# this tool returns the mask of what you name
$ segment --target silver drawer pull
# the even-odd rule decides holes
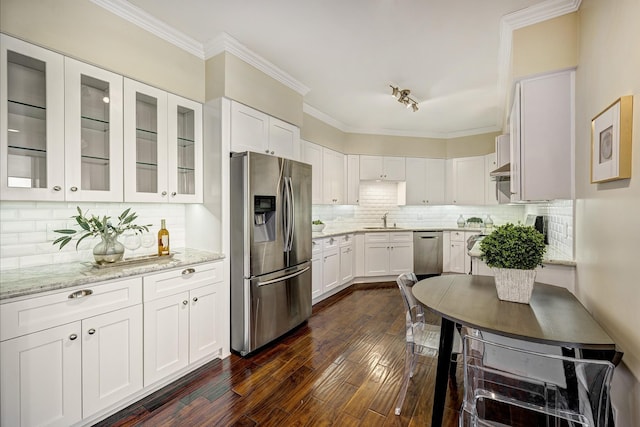
[[[69,337],[70,340],[72,341],[77,339],[77,335],[75,334],[71,334]]]
[[[186,306],[188,303],[188,302],[189,301],[185,300],[181,303]]]
[[[96,330],[93,328],[92,328],[88,330],[88,334],[91,335],[95,334]]]
[[[182,275],[189,275],[195,273],[196,270],[193,268],[188,268],[182,271]]]
[[[194,303],[198,301],[198,298],[196,297],[194,297],[193,300]]]
[[[72,293],[67,297],[70,299],[75,299],[85,297],[90,295],[94,292],[90,289],[83,289]]]

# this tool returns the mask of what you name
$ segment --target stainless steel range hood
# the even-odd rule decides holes
[[[502,166],[490,172],[490,177],[495,177],[499,179],[510,179],[510,163],[507,163]]]

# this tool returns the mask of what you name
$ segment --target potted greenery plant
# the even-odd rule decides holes
[[[88,216],[88,210],[83,213],[79,206],[77,207],[78,215],[72,216],[76,221],[81,230],[71,229],[64,229],[54,230],[54,232],[64,234],[53,242],[53,245],[59,245],[59,249],[61,249],[70,242],[76,233],[83,233],[76,243],[76,251],[81,241],[90,236],[94,237],[97,236],[101,237],[101,242],[96,245],[93,249],[93,254],[97,264],[110,263],[121,260],[124,254],[124,246],[117,239],[125,230],[133,230],[136,234],[144,231],[148,232],[148,228],[151,224],[141,226],[137,225],[133,222],[138,216],[135,212],[131,212],[129,207],[118,216],[118,223],[115,225],[110,221],[111,217],[105,215],[101,218],[94,215]]]
[[[541,266],[546,247],[544,243],[544,236],[533,227],[508,223],[498,227],[481,241],[480,246],[482,253],[480,259],[493,269],[498,296],[502,300],[524,303],[529,303],[535,279],[536,267]]]
[[[318,219],[319,220],[313,220],[312,223],[312,231],[315,232],[322,232],[325,227],[325,225],[322,221]]]

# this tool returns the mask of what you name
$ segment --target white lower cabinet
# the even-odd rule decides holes
[[[465,274],[471,272],[471,258],[468,254],[467,245],[467,241],[471,236],[479,234],[477,231],[450,231],[449,234],[449,246],[444,248],[444,251],[448,251],[448,257],[449,261],[447,270],[447,263],[445,263],[444,271],[456,273]],[[445,237],[444,241],[446,244],[447,240]]]
[[[222,265],[218,263],[210,263],[152,275],[144,277],[144,386],[148,386],[172,374],[205,357],[222,353],[222,335],[224,331],[224,296],[222,278]]]
[[[337,239],[333,237],[328,238],[323,240],[323,252],[322,256],[323,268],[323,294],[341,284],[340,279],[340,253]]]
[[[365,233],[365,276],[377,276],[398,275],[407,272],[413,271],[413,232],[376,232],[374,233]]]
[[[50,295],[3,304],[0,311],[3,323],[0,346],[0,426],[68,426],[96,413],[142,389],[142,313],[141,278],[135,278],[67,290]]]
[[[345,234],[331,237],[321,238],[314,239],[312,245],[312,300],[315,303],[328,296],[349,285],[353,279],[356,266],[355,254],[356,252],[354,248],[356,238],[354,234]]]

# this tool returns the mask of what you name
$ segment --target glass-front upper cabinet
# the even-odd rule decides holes
[[[69,58],[65,58],[65,192],[67,201],[108,201],[117,202],[123,200],[123,146],[122,142],[123,122],[122,76]]]
[[[53,201],[64,200],[64,99],[64,61],[62,55],[2,34],[0,34],[0,145],[1,152],[0,183],[0,197],[5,200],[46,200]]]
[[[198,103],[169,93],[168,98],[168,164],[167,168],[168,176],[169,200],[173,202],[190,203],[201,203],[203,199],[202,154],[203,147],[202,142],[202,105]]]
[[[132,202],[167,202],[169,191],[167,185],[167,93],[159,89],[125,78],[124,83],[124,179],[125,201]]]

